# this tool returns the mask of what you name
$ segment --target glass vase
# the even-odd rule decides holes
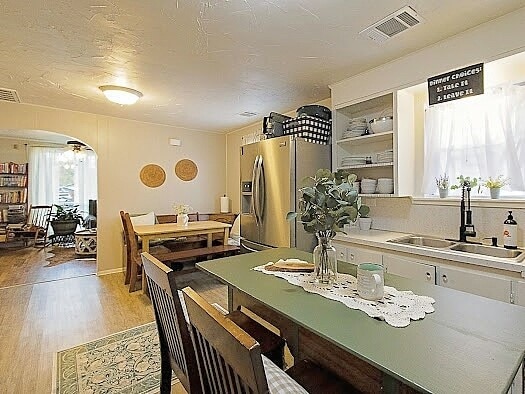
[[[313,252],[314,270],[315,282],[321,284],[331,284],[335,282],[337,278],[337,266],[336,251],[331,242],[331,232],[327,234],[319,231],[316,235],[318,239],[318,245],[314,248]]]

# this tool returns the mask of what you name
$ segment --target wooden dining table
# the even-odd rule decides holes
[[[359,310],[350,309],[342,303],[311,293],[280,278],[253,270],[257,266],[280,259],[295,258],[312,262],[312,255],[295,249],[280,248],[198,263],[197,267],[228,285],[228,302],[230,310],[242,305],[279,329],[294,357],[310,359],[336,374],[364,392],[387,392],[398,393],[421,392],[444,393],[521,393],[523,389],[523,360],[525,352],[525,308],[478,296],[385,273],[385,284],[401,290],[410,290],[419,295],[426,295],[435,299],[435,311],[403,328],[395,328],[381,320],[372,318]],[[348,263],[339,263],[339,271],[355,275],[356,267]]]
[[[223,233],[223,244],[228,245],[229,229],[231,228],[231,224],[207,220],[209,221],[197,221],[189,222],[185,225],[174,223],[170,223],[147,225],[138,225],[133,227],[135,234],[142,239],[142,252],[149,252],[150,246],[150,241],[154,239],[165,239],[199,235],[207,235],[207,247],[212,247],[213,234],[219,233]]]

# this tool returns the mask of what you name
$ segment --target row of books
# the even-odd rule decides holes
[[[0,173],[15,174],[26,174],[27,172],[27,167],[28,169],[27,163],[21,164],[16,163],[12,162],[3,162],[5,163],[0,163]]]
[[[23,189],[25,190],[14,191],[0,192],[0,203],[26,204],[27,198],[27,189]]]
[[[8,176],[4,176],[0,177],[0,187],[26,187],[27,185],[27,178],[26,176],[14,175],[10,175]]]
[[[0,211],[0,218],[1,222],[13,224],[12,223],[24,223],[26,218],[25,213],[25,205],[11,205],[5,208]]]

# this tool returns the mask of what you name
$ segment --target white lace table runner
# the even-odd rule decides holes
[[[375,301],[370,301],[360,298],[357,292],[356,286],[357,280],[353,275],[338,273],[337,278],[337,282],[332,285],[322,285],[315,283],[313,273],[300,273],[273,271],[268,271],[264,269],[265,266],[274,263],[270,263],[253,268],[254,270],[285,279],[291,284],[303,287],[305,291],[318,294],[324,297],[341,302],[349,308],[361,310],[371,317],[376,318],[380,318],[393,327],[405,327],[409,325],[411,320],[419,320],[424,318],[425,314],[434,312],[433,304],[436,300],[427,296],[420,296],[415,294],[411,291],[399,291],[393,287],[388,286],[384,286],[384,296],[381,300]]]

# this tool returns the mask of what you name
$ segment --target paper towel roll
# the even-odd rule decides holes
[[[225,195],[222,197],[220,197],[220,212],[223,213],[228,213],[229,211],[229,198]]]

